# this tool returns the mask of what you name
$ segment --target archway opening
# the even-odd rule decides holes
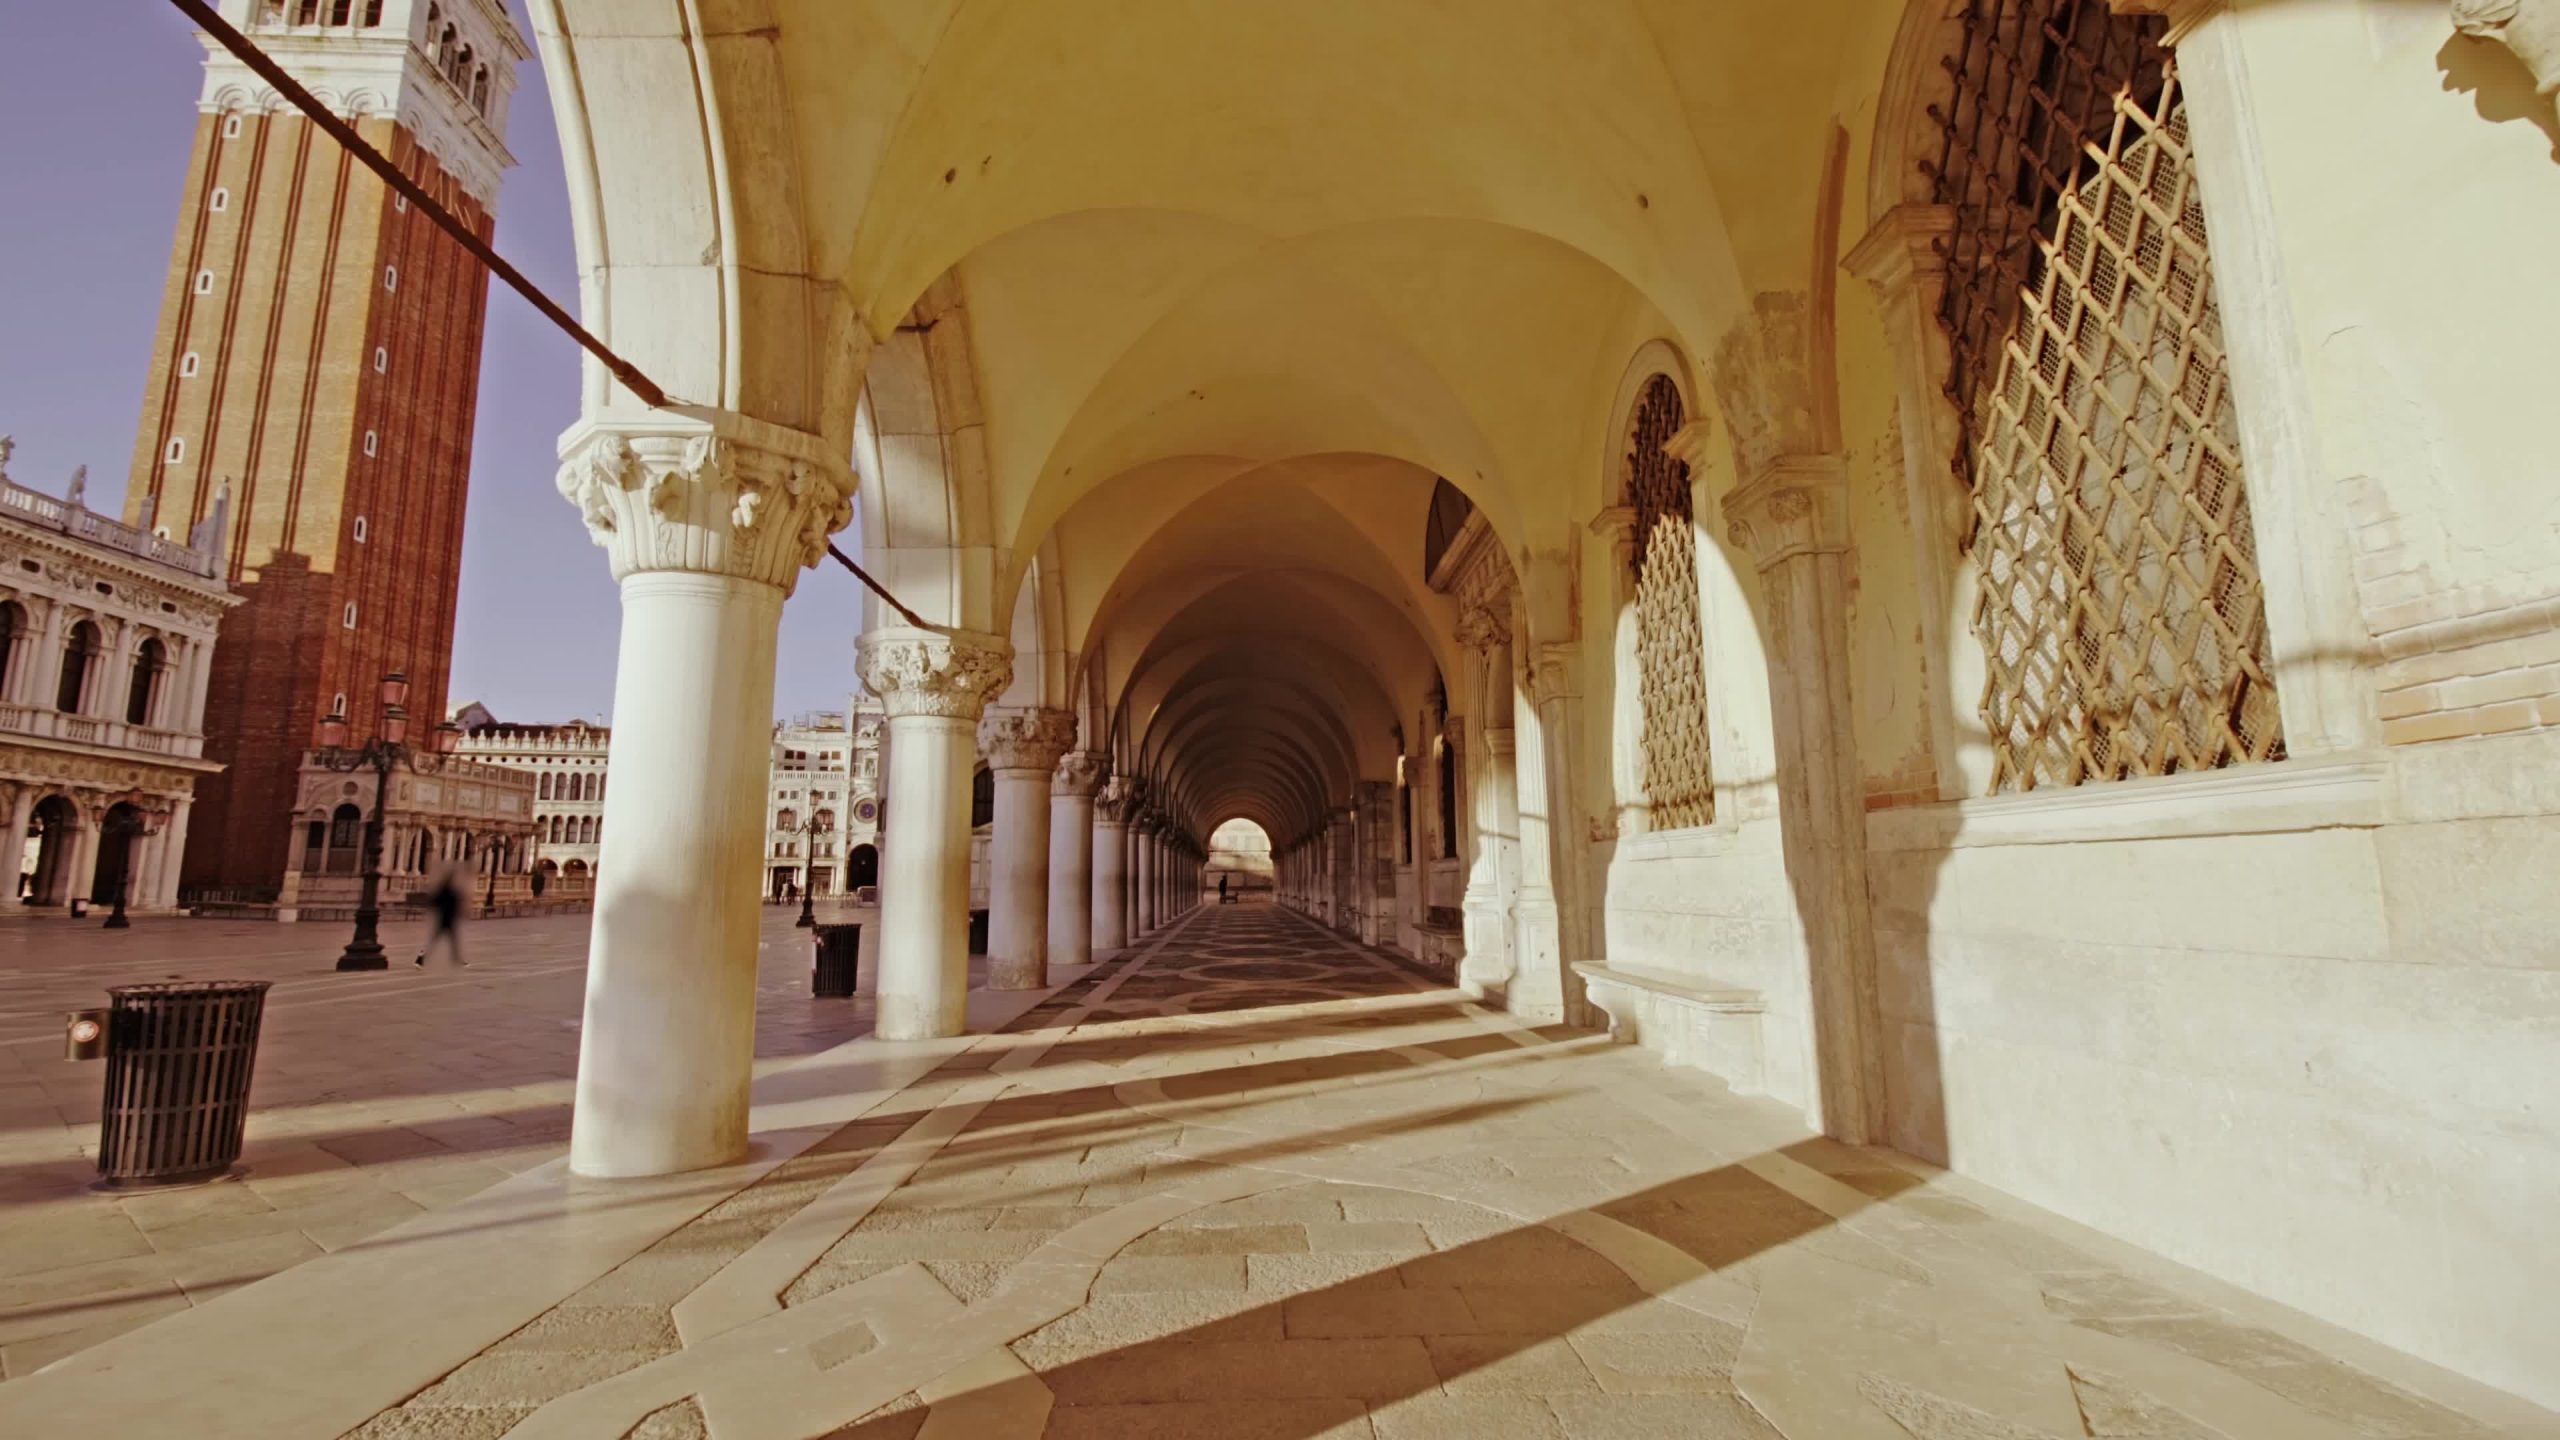
[[[145,818],[139,808],[128,802],[118,802],[107,811],[101,827],[98,856],[91,887],[92,903],[112,904],[131,881],[135,847],[145,828]]]
[[[1275,886],[1275,873],[1271,838],[1260,824],[1238,816],[1219,824],[1210,835],[1204,883],[1215,890],[1222,902],[1237,901],[1249,896],[1269,893]]]
[[[67,902],[70,882],[70,859],[79,826],[77,811],[68,799],[56,794],[40,802],[32,814],[30,832],[21,850],[21,871],[25,902],[34,905],[60,905]]]

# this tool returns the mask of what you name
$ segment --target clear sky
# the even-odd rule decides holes
[[[0,0],[0,430],[18,441],[10,472],[20,483],[61,494],[75,465],[89,466],[91,508],[119,514],[196,113],[203,53],[192,27],[166,0]],[[452,699],[479,699],[503,719],[531,721],[604,716],[610,707],[620,613],[605,560],[553,487],[556,436],[576,419],[577,348],[510,291],[492,284],[468,509]],[[576,312],[575,261],[561,161],[539,61],[522,65],[506,143],[518,160],[499,197],[496,247],[558,302]],[[833,565],[805,575],[783,618],[777,712],[841,707],[854,685],[852,655],[860,589]],[[508,1],[529,36],[521,0]]]

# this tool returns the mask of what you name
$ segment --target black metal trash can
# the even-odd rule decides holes
[[[855,995],[857,986],[859,945],[862,928],[859,924],[818,924],[813,927],[815,956],[812,984],[814,995],[819,998],[848,998]]]
[[[220,981],[149,984],[111,988],[107,1032],[108,1051],[98,1164],[100,1189],[117,1189],[180,1185],[215,1179],[229,1172],[240,1154],[249,1094],[268,981]]]

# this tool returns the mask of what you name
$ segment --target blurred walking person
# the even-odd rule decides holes
[[[465,964],[459,944],[459,922],[468,900],[461,866],[448,864],[437,875],[434,888],[429,894],[429,908],[434,925],[425,948],[417,957],[415,964],[423,968],[440,943],[447,948],[453,966],[460,967]]]

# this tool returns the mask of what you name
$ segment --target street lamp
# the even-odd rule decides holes
[[[794,924],[798,928],[815,928],[813,907],[814,891],[810,882],[814,876],[817,841],[834,830],[831,812],[819,809],[804,821],[794,814],[791,824],[778,826],[782,833],[805,838],[807,852],[802,856],[801,911]]]
[[[387,970],[387,958],[378,937],[380,880],[388,777],[395,768],[406,767],[415,773],[430,774],[440,769],[460,738],[460,727],[449,721],[434,727],[433,750],[420,750],[405,743],[409,719],[405,706],[409,687],[405,674],[395,671],[383,676],[378,691],[380,710],[377,733],[355,749],[346,748],[350,729],[344,712],[324,716],[319,725],[320,748],[313,758],[324,768],[346,774],[370,768],[378,777],[374,801],[363,832],[363,875],[354,934],[335,966],[338,971]]]
[[[116,929],[130,928],[127,910],[133,864],[134,840],[151,831],[148,820],[137,814],[130,814],[113,820],[105,827],[106,834],[123,846],[124,863],[120,869],[118,883],[111,910],[102,927]]]

